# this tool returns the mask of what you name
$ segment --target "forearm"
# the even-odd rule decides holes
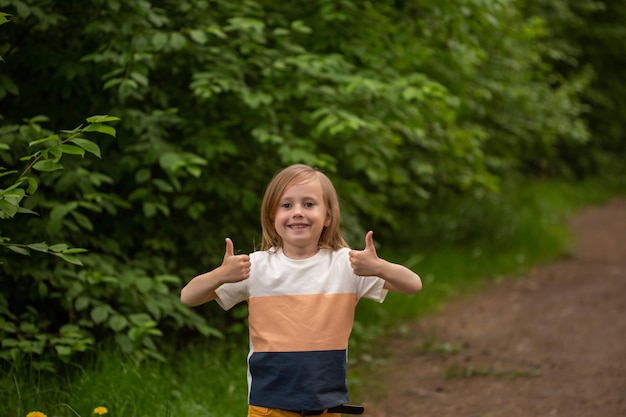
[[[219,267],[215,269],[195,277],[181,290],[181,302],[186,305],[191,306],[197,306],[212,300],[216,298],[215,290],[221,286],[223,282],[220,277]]]
[[[385,288],[389,290],[401,293],[408,294],[416,293],[422,289],[422,283],[419,276],[408,268],[404,266],[380,259],[380,272],[376,275],[385,280]]]

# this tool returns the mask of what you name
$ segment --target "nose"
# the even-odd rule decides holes
[[[299,204],[295,204],[293,208],[292,216],[295,217],[302,217],[302,206]]]

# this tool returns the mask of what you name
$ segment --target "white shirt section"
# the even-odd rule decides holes
[[[342,248],[336,251],[326,250],[321,250],[312,257],[302,260],[296,260],[288,258],[281,249],[265,251],[258,251],[250,254],[251,264],[250,278],[241,282],[224,284],[216,290],[218,304],[226,310],[241,302],[253,297],[284,295],[355,293],[358,299],[367,298],[382,303],[388,291],[383,288],[384,280],[378,277],[355,276],[349,261],[349,248]]]

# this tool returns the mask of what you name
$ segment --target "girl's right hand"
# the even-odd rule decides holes
[[[245,254],[239,255],[234,255],[234,244],[230,238],[225,238],[226,248],[222,264],[220,268],[221,270],[222,280],[224,283],[237,282],[248,279],[250,275],[251,263],[249,255]]]

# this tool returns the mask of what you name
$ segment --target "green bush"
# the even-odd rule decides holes
[[[94,226],[87,213],[114,212],[119,204],[98,188],[112,181],[106,174],[89,170],[71,156],[101,156],[100,146],[82,136],[97,134],[115,137],[116,130],[106,123],[118,121],[117,117],[95,116],[87,119],[86,125],[52,134],[38,124],[46,118],[32,118],[27,125],[8,125],[3,127],[0,157],[5,164],[25,164],[21,170],[0,168],[6,187],[0,190],[0,219],[4,219],[0,244],[4,287],[11,293],[0,294],[0,358],[15,363],[22,363],[26,359],[37,369],[54,370],[56,359],[68,361],[78,352],[84,352],[105,335],[113,334],[123,352],[132,353],[137,357],[152,356],[161,358],[153,338],[162,334],[159,326],[172,321],[171,327],[195,326],[201,333],[219,335],[218,331],[209,327],[194,313],[180,304],[176,291],[182,284],[179,277],[161,273],[152,274],[136,265],[125,271],[117,271],[114,263],[101,253],[84,253],[87,249],[70,247],[67,242],[47,244],[45,238],[70,239],[82,233],[92,233]],[[25,147],[25,140],[31,153],[23,157],[16,158]],[[52,195],[43,193],[47,185],[59,191]],[[62,192],[71,188],[71,200]],[[34,238],[45,239],[41,241],[27,241]]]
[[[2,26],[0,90],[0,156],[8,171],[24,169],[21,158],[29,153],[27,143],[55,135],[90,113],[117,116],[115,141],[97,132],[101,158],[64,158],[64,168],[37,178],[37,191],[26,198],[27,184],[9,190],[11,199],[39,216],[20,214],[2,221],[2,234],[17,242],[36,243],[29,258],[7,250],[0,253],[1,268],[2,298],[10,341],[27,340],[31,356],[45,364],[57,358],[68,359],[96,341],[114,338],[125,351],[159,358],[159,335],[184,338],[194,333],[219,338],[223,333],[243,331],[241,312],[214,314],[214,305],[194,310],[179,305],[179,289],[194,275],[220,264],[225,237],[232,237],[239,252],[253,251],[260,241],[259,207],[263,190],[272,175],[287,164],[302,162],[317,166],[329,174],[341,194],[346,238],[357,248],[366,229],[373,228],[382,245],[406,233],[424,241],[457,242],[477,233],[475,225],[493,226],[485,218],[498,200],[498,188],[510,178],[575,174],[583,178],[622,147],[585,124],[594,85],[606,104],[612,88],[599,82],[607,55],[588,55],[588,38],[570,34],[572,16],[586,24],[582,33],[609,41],[594,23],[617,23],[594,11],[601,2],[585,0],[563,2],[499,0],[358,2],[349,0],[275,1],[182,0],[178,1],[121,0],[66,1],[0,0],[1,18],[11,22]],[[463,203],[444,220],[429,217],[443,206]],[[80,257],[81,267],[58,258],[74,259],[70,246],[87,250]],[[52,147],[52,164],[62,148]],[[618,66],[608,76],[620,78]]]

